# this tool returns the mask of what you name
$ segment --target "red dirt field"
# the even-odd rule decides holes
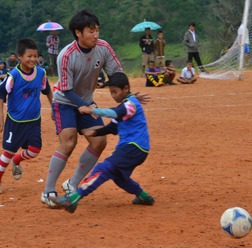
[[[0,195],[0,211],[1,221],[0,248],[19,248],[29,247],[44,248],[77,248],[81,247],[90,248],[208,248],[225,248],[252,247],[252,233],[241,239],[232,239],[221,230],[219,221],[222,214],[229,207],[240,206],[252,213],[252,80],[245,77],[244,81],[224,81],[200,79],[193,85],[177,85],[158,88],[145,88],[145,78],[131,78],[132,92],[150,93],[152,101],[143,107],[147,116],[151,141],[151,152],[145,163],[136,169],[132,177],[140,183],[145,190],[154,196],[156,204],[152,206],[136,206],[131,204],[132,195],[125,193],[110,181],[101,186],[98,190],[81,201],[75,213],[71,214],[63,210],[49,209],[39,201],[43,190],[50,158],[57,145],[54,123],[50,118],[50,107],[45,96],[41,96],[42,102],[42,126],[43,148],[38,158],[23,163],[23,175],[21,180],[15,181],[11,175],[11,166],[9,166],[3,178],[4,193]],[[58,193],[62,195],[61,184],[71,176],[77,164],[79,155],[88,143],[80,135],[77,147],[68,161],[67,166],[58,181]],[[95,99],[100,107],[110,107],[116,105],[106,88],[96,90]],[[108,139],[108,145],[100,159],[101,161],[110,154],[119,137],[110,135]]]

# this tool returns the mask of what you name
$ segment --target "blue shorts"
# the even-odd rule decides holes
[[[27,149],[29,145],[30,146],[36,147],[40,149],[41,149],[42,145],[41,132],[41,119],[36,120],[36,121],[21,123],[16,122],[10,119],[8,115],[7,115],[4,128],[3,139],[2,144],[3,142],[3,149],[6,150],[13,152],[17,152],[19,148]]]
[[[250,45],[249,44],[245,44],[244,50],[245,48],[244,52],[247,54],[251,53],[250,52]]]
[[[142,151],[136,146],[132,144],[125,144],[123,145],[122,145],[113,152],[109,157],[105,159],[105,164],[107,160],[112,165],[113,169],[112,168],[109,170],[115,170],[114,174],[115,173],[116,177],[125,178],[129,178],[136,166],[140,165],[144,162],[148,155],[149,154]]]
[[[92,115],[86,114],[80,114],[77,108],[73,106],[65,104],[53,103],[52,105],[53,109],[53,113],[56,127],[56,134],[59,134],[63,129],[68,128],[76,128],[79,133],[83,129],[89,128],[95,126],[105,126],[101,117],[99,117],[96,119],[91,116]]]

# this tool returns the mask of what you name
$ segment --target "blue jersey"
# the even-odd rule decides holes
[[[34,67],[33,71],[29,76],[23,73],[16,67],[8,73],[8,77],[1,86],[0,90],[3,91],[2,87],[5,87],[5,91],[8,95],[8,107],[7,114],[13,121],[18,122],[28,122],[38,120],[40,117],[40,111],[41,107],[40,98],[40,92],[46,88],[46,82],[45,69],[38,67]],[[3,94],[1,91],[1,97]]]
[[[144,152],[148,152],[150,148],[149,134],[146,120],[143,109],[139,101],[134,95],[130,94],[123,102],[116,107],[108,109],[95,108],[91,111],[96,115],[113,118],[111,123],[104,127],[100,129],[96,129],[96,135],[100,136],[101,135],[105,135],[111,133],[115,134],[119,134],[120,137],[116,149],[123,145],[128,144],[132,144],[136,146]]]
[[[114,120],[118,122],[118,133],[120,138],[116,148],[117,148],[122,144],[133,144],[142,149],[149,152],[150,146],[149,136],[147,124],[143,109],[139,101],[134,95],[130,95],[128,98],[117,107],[112,109],[118,113],[118,117]]]

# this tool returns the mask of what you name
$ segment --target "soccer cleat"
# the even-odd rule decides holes
[[[42,192],[41,197],[41,201],[43,204],[47,204],[49,208],[58,208],[58,206],[49,198],[52,197],[57,197],[57,192],[54,191],[46,193]]]
[[[22,174],[22,168],[20,164],[15,164],[12,160],[12,174],[15,180],[19,180],[21,178]]]
[[[72,202],[70,198],[68,196],[64,196],[62,197],[50,197],[50,200],[54,202],[58,207],[63,208],[70,213],[74,213],[78,205],[78,202]]]
[[[69,196],[77,190],[78,189],[70,184],[70,179],[67,179],[62,185],[63,190],[65,191],[67,196]]]
[[[147,200],[144,200],[138,197],[134,198],[132,201],[133,204],[144,205],[153,205],[155,202],[154,198],[151,196],[149,196]]]

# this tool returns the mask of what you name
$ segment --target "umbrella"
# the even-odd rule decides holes
[[[151,30],[155,30],[161,28],[161,26],[154,22],[146,21],[142,21],[144,22],[139,23],[132,28],[131,31],[132,32],[144,32],[146,28],[150,28]]]
[[[48,22],[42,24],[38,27],[36,31],[47,31],[60,30],[64,28],[59,24],[55,22],[48,21]]]

